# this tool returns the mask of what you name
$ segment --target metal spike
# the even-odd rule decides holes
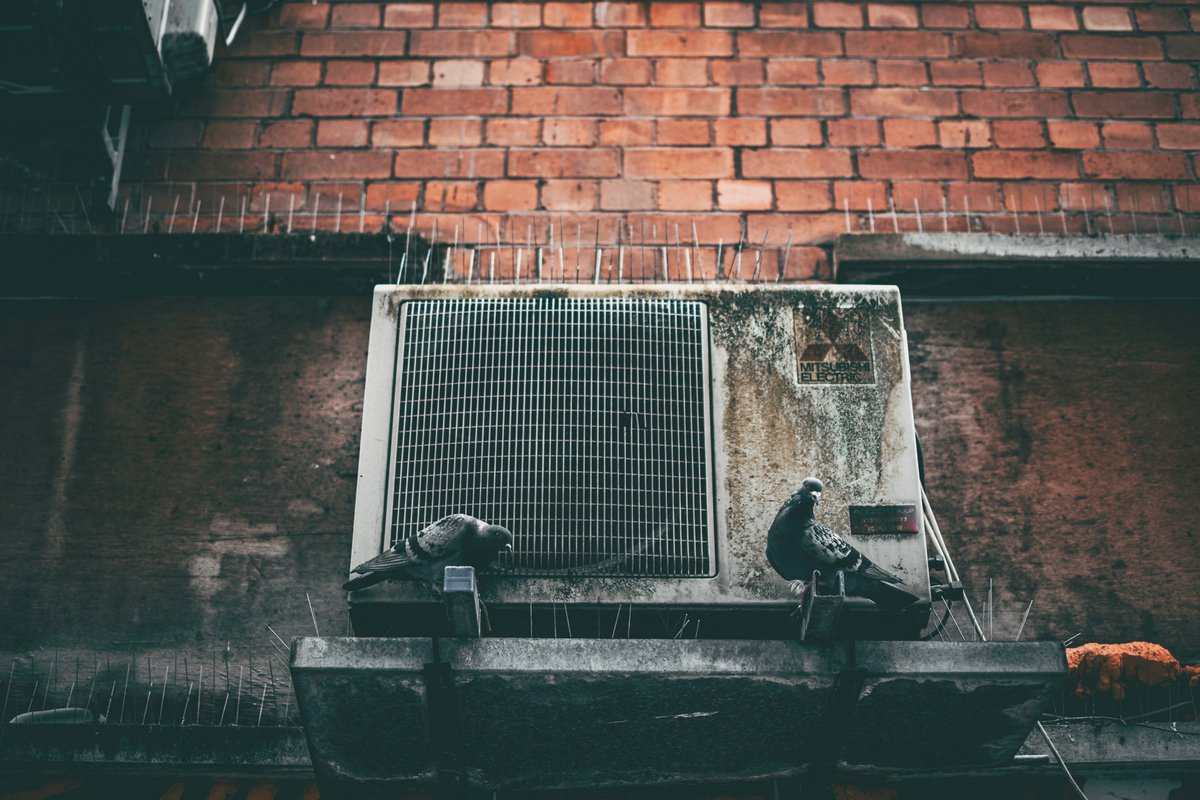
[[[194,214],[192,227],[191,231],[194,235],[197,232],[198,220],[200,213],[202,203],[201,201],[197,201]]]
[[[1045,233],[1040,201],[1040,197],[1035,197],[1035,206],[1039,231],[1040,235]]]
[[[225,196],[221,195],[216,225],[216,233],[220,233],[223,215],[223,211],[225,203]]]
[[[147,197],[147,205],[144,224],[143,233],[148,233],[150,223],[152,203],[153,201],[153,196]]]
[[[845,197],[843,202],[844,210],[844,221],[847,234],[851,233],[851,225],[849,207],[849,198]]]
[[[265,706],[265,701],[268,687],[266,682],[264,682],[263,693],[260,703],[260,708],[256,725],[260,727],[263,713]]]
[[[240,709],[242,697],[243,682],[244,666],[239,666],[239,682],[238,695],[235,713],[234,727],[240,724]]]
[[[262,229],[263,234],[269,232],[270,222],[270,209],[271,193],[265,193],[264,210]]]
[[[872,234],[876,233],[876,226],[871,197],[869,195],[866,199],[868,213],[869,229]]]
[[[768,240],[770,231],[769,229],[764,232],[763,240],[756,254],[755,261],[755,268],[752,277],[752,281],[758,281],[759,279],[762,263],[762,259],[765,252],[765,247]]]
[[[179,204],[180,196],[176,193],[174,205],[169,225],[168,234],[173,233],[174,226]]]
[[[1064,203],[1060,202],[1059,205],[1059,213],[1063,235],[1068,235],[1068,229]]]
[[[190,695],[192,690],[193,684],[189,681],[187,695],[185,699],[185,705],[183,708],[183,712],[181,716],[180,727],[186,724],[187,711],[190,704]]]
[[[295,196],[293,193],[289,198],[289,207],[288,218],[287,233],[290,235],[293,231],[294,211],[295,201]]]
[[[128,196],[125,201],[119,231],[123,235],[125,232],[130,202],[130,198]]]
[[[943,193],[941,197],[943,228],[943,233],[949,233],[948,220],[948,210],[946,197]]]
[[[315,233],[319,211],[319,207],[321,196],[319,192],[315,196],[314,204],[310,229],[310,234]]]
[[[782,267],[779,272],[779,276],[777,280],[781,280],[786,274],[792,240],[792,232],[789,230],[785,246],[784,258]]]
[[[696,268],[701,281],[705,276],[702,260],[702,255],[700,250],[696,223],[694,218],[691,218],[691,224],[693,239],[693,248],[695,253]],[[691,282],[690,268],[689,270],[689,282]]]
[[[972,232],[973,227],[969,202],[969,192],[964,190],[964,210],[966,218],[967,230],[968,233]]]
[[[340,191],[337,196],[336,220],[335,225],[335,232],[340,234],[341,230],[342,214],[343,200],[343,196]]]
[[[919,198],[914,196],[914,206],[919,233],[924,233],[923,222],[922,216],[919,203]]]
[[[164,672],[164,679],[162,688],[162,692],[160,704],[160,712],[158,718],[158,724],[161,725],[162,721],[163,710],[165,709],[165,697],[167,689],[167,681],[170,674],[171,666],[167,665]]]
[[[315,636],[319,638],[320,636],[314,609],[308,592],[306,592],[306,598],[314,627]]]
[[[889,196],[889,206],[891,213],[894,231],[894,233],[899,233],[898,218],[893,197]]]
[[[243,234],[244,230],[248,195],[242,197],[240,218],[239,219],[239,234]]]

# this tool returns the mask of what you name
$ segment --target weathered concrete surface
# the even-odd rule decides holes
[[[1035,600],[1023,636],[1035,639],[1065,639],[1080,632],[1082,641],[1154,641],[1167,647],[1178,659],[1193,662],[1200,657],[1200,595],[1194,589],[1200,582],[1200,509],[1194,494],[1200,479],[1200,442],[1195,435],[1195,399],[1200,393],[1200,303],[1127,300],[945,303],[912,301],[905,306],[918,430],[922,437],[929,495],[950,549],[977,610],[984,610],[990,580],[994,583],[993,638],[1013,639],[1030,600]]]
[[[768,641],[527,639],[440,640],[437,653],[426,639],[301,639],[294,650],[293,671],[318,776],[377,788],[429,781],[434,768],[434,728],[457,711],[458,723],[445,749],[457,755],[456,769],[478,786],[537,788],[749,779],[770,775],[795,775],[812,766],[894,766],[912,770],[1004,765],[1010,760],[1067,669],[1062,647],[1056,643],[935,643],[898,642],[809,644]],[[423,669],[435,656],[450,670],[454,698],[440,708]],[[866,687],[855,705],[861,679]]]

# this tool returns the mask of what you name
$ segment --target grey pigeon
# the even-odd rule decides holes
[[[783,577],[793,583],[811,580],[814,570],[830,576],[836,570],[844,571],[846,594],[865,597],[885,609],[902,609],[917,601],[917,597],[893,584],[902,584],[901,579],[878,566],[832,530],[814,519],[814,509],[819,502],[823,486],[820,480],[810,476],[804,480],[798,490],[786,501],[777,514],[768,533],[766,555],[773,568]]]
[[[502,550],[512,551],[513,534],[504,527],[490,524],[466,514],[454,514],[443,518],[427,527],[404,538],[380,555],[353,568],[352,573],[361,574],[342,585],[344,590],[355,591],[391,579],[413,580],[426,583],[436,592],[442,592],[445,566],[470,566],[481,569],[491,564]]]

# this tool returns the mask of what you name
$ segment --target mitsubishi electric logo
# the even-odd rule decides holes
[[[875,384],[869,319],[860,308],[839,308],[831,301],[828,306],[798,309],[794,316],[799,379],[802,384]]]

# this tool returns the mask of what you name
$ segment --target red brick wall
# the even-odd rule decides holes
[[[248,227],[261,226],[268,195],[276,226],[313,226],[325,229],[378,229],[385,208],[403,222],[414,201],[425,229],[438,214],[444,237],[465,214],[468,239],[507,215],[535,215],[543,240],[549,218],[563,216],[573,237],[579,213],[610,242],[618,219],[628,218],[633,241],[679,228],[686,242],[694,219],[701,240],[794,242],[793,278],[822,265],[822,246],[844,230],[933,229],[1085,231],[1200,232],[1200,187],[1196,182],[1200,143],[1200,11],[1184,3],[675,3],[444,3],[312,2],[301,0],[249,23],[203,87],[142,116],[127,167],[130,227],[173,211],[180,195],[177,230],[212,228],[223,198],[225,231],[246,198]],[[525,238],[528,219],[512,225]]]

